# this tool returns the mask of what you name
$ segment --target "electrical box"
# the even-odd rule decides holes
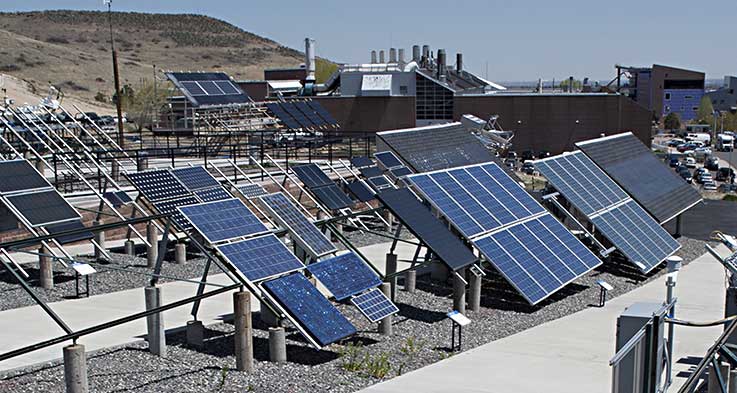
[[[640,346],[633,349],[620,363],[617,385],[617,392],[638,392],[641,386],[660,386],[664,364],[664,324],[662,311],[663,303],[635,303],[624,310],[617,320],[616,347],[617,352],[623,347],[656,315],[660,316],[657,329],[647,329],[646,334],[642,339]],[[649,351],[649,345],[654,331],[658,333],[655,342],[657,346],[656,355],[653,360]],[[652,374],[655,375],[655,381],[649,381]]]

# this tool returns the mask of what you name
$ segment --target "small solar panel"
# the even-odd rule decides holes
[[[363,202],[367,202],[375,199],[374,192],[367,186],[359,180],[355,180],[347,184],[347,188],[350,193],[359,201]]]
[[[291,169],[304,184],[309,188],[313,188],[323,186],[330,184],[334,184],[332,180],[314,163],[307,164],[304,164],[291,167]]]
[[[86,228],[80,220],[73,220],[44,226],[45,229],[52,235],[64,232]],[[54,237],[61,245],[92,239],[94,236],[92,232],[87,231],[79,233]]]
[[[315,110],[315,112],[319,114],[328,124],[333,125],[338,125],[338,123],[333,117],[319,102],[315,101],[308,101],[308,105]]]
[[[296,108],[304,114],[309,120],[311,122],[316,126],[322,126],[328,123],[322,119],[306,102],[295,102],[294,104]]]
[[[188,220],[176,208],[200,203],[194,196],[189,195],[187,196],[161,201],[153,202],[152,203],[159,213],[171,215],[172,220],[180,229],[185,231],[191,229],[192,227]]]
[[[390,170],[391,175],[396,178],[401,178],[405,176],[409,175],[413,173],[409,168],[403,166],[401,167],[394,168]]]
[[[76,211],[56,190],[45,191],[30,193],[19,194],[7,197],[8,201],[30,222],[32,226],[37,226],[81,217]]]
[[[383,152],[379,152],[374,154],[374,156],[377,160],[385,169],[389,169],[401,166],[403,166],[403,164],[395,154],[389,151],[385,151]]]
[[[296,107],[294,103],[290,102],[281,103],[282,108],[288,113],[304,128],[312,128],[316,125]]]
[[[235,94],[239,94],[239,93],[238,89],[234,86],[232,82],[228,81],[216,81],[214,82],[217,86],[224,94],[228,95]]]
[[[170,172],[190,190],[195,190],[220,186],[220,184],[203,166],[192,166],[194,167],[189,167],[174,169]]]
[[[223,256],[249,280],[254,282],[303,268],[304,266],[286,247],[275,235],[265,235],[233,243],[222,245],[216,247]]]
[[[382,176],[372,177],[367,179],[367,182],[376,190],[381,190],[389,188],[392,188],[392,184],[385,176],[381,175]]]
[[[207,189],[203,189],[195,191],[195,193],[202,201],[207,202],[231,199],[233,196],[220,186]]]
[[[168,170],[150,170],[147,171],[126,174],[128,178],[136,187],[149,201],[154,202],[170,198],[185,196],[190,194],[187,188],[180,182]]]
[[[237,188],[246,198],[254,198],[263,195],[267,194],[267,192],[264,188],[257,184],[246,184],[242,185],[238,185]]]
[[[369,178],[373,177],[382,176],[383,175],[383,171],[377,166],[371,166],[367,167],[359,168],[359,171],[364,177]]]
[[[278,193],[260,197],[270,214],[281,226],[290,231],[290,233],[303,249],[308,252],[316,258],[336,250],[336,248],[324,234],[295,207],[283,194]]]
[[[238,199],[233,198],[231,199],[183,207],[179,209],[189,222],[211,243],[229,239],[233,239],[245,236],[268,231],[268,230],[243,202]]]
[[[379,290],[375,288],[364,294],[352,298],[351,301],[361,312],[364,316],[372,322],[377,322],[388,316],[399,312],[398,307]]]
[[[349,252],[332,258],[308,265],[307,269],[332,293],[336,300],[341,301],[346,299],[351,296],[381,285],[382,281],[375,271],[373,270],[353,252]]]
[[[166,75],[191,103],[193,107],[206,106],[220,106],[238,104],[244,104],[250,101],[248,96],[236,85],[231,80],[227,74],[220,72],[167,72]]]
[[[273,296],[298,325],[302,327],[311,338],[321,347],[325,346],[343,339],[356,333],[356,329],[309,281],[302,273],[295,273],[277,279],[268,281],[263,284],[264,289]]]
[[[7,193],[17,191],[33,189],[50,187],[50,185],[30,163],[24,160],[0,161],[0,193]]]
[[[357,168],[372,166],[374,165],[374,163],[369,157],[361,156],[356,156],[358,157],[353,157],[350,159],[351,165],[352,165]]]
[[[312,192],[318,201],[319,201],[329,209],[332,210],[337,210],[349,207],[353,205],[351,198],[342,191],[334,184],[333,184],[311,189]]]
[[[114,191],[110,192],[104,192],[103,197],[111,203],[115,207],[120,207],[132,202],[131,198],[126,192],[122,191]]]
[[[189,81],[191,82],[182,82],[182,86],[193,96],[195,97],[200,96],[206,96],[207,94],[200,86],[197,82]]]
[[[287,128],[295,130],[303,127],[290,115],[282,108],[280,104],[276,103],[267,103],[266,105],[268,110],[282,122]]]

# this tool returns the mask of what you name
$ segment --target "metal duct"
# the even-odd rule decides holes
[[[371,53],[371,64],[376,64],[377,62],[377,54],[376,50],[372,50]]]
[[[412,48],[412,61],[419,63],[421,55],[420,54],[420,46],[418,45],[413,45]]]
[[[463,57],[462,53],[457,53],[456,58],[456,68],[459,75],[463,70]]]
[[[316,68],[315,61],[315,41],[309,38],[305,38],[305,62],[307,74],[306,80],[314,81],[315,79]]]
[[[399,48],[398,51],[398,61],[400,65],[406,64],[405,63],[405,51],[403,48]]]
[[[397,61],[397,56],[396,49],[394,48],[390,48],[389,51],[389,63],[396,63]]]
[[[446,66],[446,54],[444,49],[438,49],[437,54],[437,77],[440,78],[445,76]]]
[[[385,55],[385,51],[384,50],[380,50],[379,53],[379,63],[383,63],[382,64],[386,63]]]

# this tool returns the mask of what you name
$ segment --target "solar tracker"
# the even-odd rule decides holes
[[[114,191],[110,192],[104,192],[103,197],[111,203],[115,207],[120,207],[132,202],[132,200],[126,192],[122,191]]]
[[[246,184],[242,185],[238,185],[237,188],[246,198],[254,198],[263,195],[267,194],[267,192],[264,188],[257,184]]]
[[[166,199],[185,196],[190,194],[186,187],[180,182],[167,170],[159,169],[125,174],[128,178],[136,187],[149,201],[154,202]]]
[[[385,176],[381,175],[382,176],[372,177],[367,179],[367,182],[376,190],[380,190],[390,188],[392,188],[392,184]]]
[[[332,258],[308,265],[307,269],[311,273],[331,292],[337,301],[345,300],[351,296],[381,285],[382,281],[375,271],[373,270],[353,252],[349,252]]]
[[[359,201],[363,202],[367,202],[375,199],[373,191],[362,182],[359,180],[355,180],[347,184],[347,188],[350,193]]]
[[[186,218],[210,243],[214,243],[225,240],[237,238],[258,233],[267,232],[268,230],[243,202],[235,198],[231,199],[194,205],[178,208]]]
[[[359,168],[359,172],[365,177],[367,178],[379,176],[383,175],[383,171],[377,166],[371,166],[367,167]]]
[[[308,101],[308,105],[315,110],[316,113],[322,117],[325,122],[331,125],[338,125],[338,123],[333,117],[319,102],[315,101]]]
[[[535,166],[549,182],[556,189],[592,222],[601,233],[632,262],[645,272],[651,270],[680,247],[679,243],[674,239],[612,180],[585,155],[579,151],[534,162]]]
[[[406,188],[384,190],[378,193],[377,197],[412,234],[419,239],[444,263],[454,271],[472,264],[478,259],[468,247],[455,235],[448,229],[447,225],[443,223]]]
[[[190,190],[196,190],[206,188],[218,187],[220,184],[203,166],[194,166],[190,167],[179,168],[171,170],[172,174],[183,184]]]
[[[352,157],[350,160],[351,165],[357,168],[372,166],[374,165],[374,162],[368,157],[362,156],[358,156],[356,157]]]
[[[300,269],[304,266],[286,247],[276,236],[270,234],[237,242],[216,246],[220,253],[249,280],[253,282]]]
[[[289,102],[281,103],[281,107],[290,115],[304,128],[311,128],[316,127],[302,112],[298,110],[294,103]]]
[[[44,226],[45,229],[52,235],[68,231],[86,228],[80,220],[73,220]],[[85,240],[89,240],[94,237],[93,233],[88,231],[80,233],[55,237],[56,240],[61,244],[67,244]]]
[[[407,175],[409,175],[413,173],[409,168],[403,166],[401,167],[394,168],[390,170],[391,175],[396,178],[401,178]]]
[[[652,151],[631,133],[629,132],[577,143],[576,145],[634,199],[648,211],[660,224],[665,223],[702,200],[698,192],[654,155]]]
[[[191,229],[192,227],[190,223],[181,213],[181,212],[176,208],[200,203],[194,196],[189,195],[167,200],[152,202],[155,208],[162,214],[166,214],[171,215],[172,220],[180,229],[185,231]]]
[[[231,79],[227,74],[220,72],[167,72],[166,75],[185,96],[194,107],[205,106],[219,106],[235,104],[242,104],[250,102],[248,95],[239,88]]]
[[[25,160],[0,161],[0,193],[7,193],[17,191],[33,189],[50,187],[50,185],[30,163]]]
[[[317,199],[330,210],[337,210],[349,207],[354,203],[349,197],[334,184],[333,184],[311,189],[312,192]]]
[[[279,103],[267,103],[266,105],[268,110],[284,124],[287,128],[292,129],[299,129],[303,127],[290,115],[283,109]]]
[[[74,208],[55,190],[50,190],[39,192],[19,194],[7,196],[8,201],[30,222],[32,226],[38,226],[76,218],[80,218],[80,216]]]
[[[220,186],[207,189],[203,189],[195,191],[195,193],[202,201],[207,202],[215,201],[224,200],[232,198],[232,195]]]
[[[310,122],[312,122],[316,126],[320,126],[328,124],[305,102],[294,102],[294,106],[308,118]]]
[[[332,180],[314,163],[310,163],[308,164],[304,164],[291,167],[291,169],[304,184],[309,188],[313,188],[331,184],[334,184]]]
[[[278,193],[260,197],[270,214],[281,226],[289,231],[293,239],[306,251],[315,257],[319,257],[328,253],[335,251],[335,247],[325,235],[294,206],[283,194]]]
[[[364,316],[372,322],[377,322],[388,316],[399,312],[398,307],[393,303],[378,289],[375,288],[368,292],[352,298],[351,301],[361,312]]]
[[[267,291],[304,330],[318,346],[322,347],[346,338],[356,333],[356,329],[309,281],[302,273],[295,273],[263,283],[263,287]]]
[[[377,162],[381,164],[385,169],[389,169],[401,166],[405,166],[404,165],[395,154],[389,151],[379,152],[374,154],[375,159],[376,157]]]

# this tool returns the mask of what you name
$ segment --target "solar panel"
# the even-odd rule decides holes
[[[367,167],[363,167],[359,169],[359,171],[363,176],[367,178],[379,176],[383,175],[383,171],[377,166],[371,166]]]
[[[194,107],[203,106],[219,106],[237,104],[242,104],[250,102],[249,97],[236,85],[231,80],[227,74],[220,72],[169,72],[165,74],[174,84],[181,91]]]
[[[387,298],[380,290],[375,288],[364,294],[352,298],[351,301],[361,312],[364,316],[372,322],[377,322],[388,316],[399,312],[398,307]]]
[[[284,228],[290,231],[293,238],[304,250],[308,252],[316,258],[336,250],[336,248],[324,234],[295,207],[283,194],[278,193],[260,197],[272,217]]]
[[[367,182],[376,190],[380,190],[389,188],[393,188],[392,184],[385,176],[381,175],[382,176],[372,177],[367,179]]]
[[[73,220],[44,226],[45,229],[52,235],[68,231],[76,230],[86,228],[80,220]],[[65,235],[55,237],[56,240],[63,245],[80,241],[92,239],[94,236],[92,232],[86,231],[77,234]]]
[[[201,200],[205,202],[209,202],[229,199],[233,196],[220,186],[207,189],[203,189],[195,191],[195,193]]]
[[[268,230],[243,202],[238,199],[231,199],[183,207],[179,209],[189,222],[211,243],[215,243],[224,240],[237,238],[258,233],[267,232]]]
[[[178,168],[171,171],[174,176],[190,190],[194,190],[215,187],[219,187],[220,183],[202,166],[194,166],[192,167]]]
[[[350,193],[359,201],[363,202],[367,202],[375,199],[374,192],[362,182],[359,180],[355,180],[347,184],[347,188]]]
[[[266,190],[258,184],[245,184],[243,185],[238,185],[237,188],[246,198],[254,198],[263,195],[267,194]]]
[[[373,154],[379,164],[381,164],[385,169],[389,169],[401,166],[405,166],[404,165],[395,154],[389,151],[383,151],[385,152],[380,152]]]
[[[661,223],[666,222],[702,200],[698,192],[654,155],[652,151],[630,132],[577,143],[576,145],[620,186]]]
[[[249,280],[253,282],[300,269],[304,266],[286,247],[276,236],[270,234],[237,242],[221,245],[216,247],[223,256]]]
[[[413,173],[409,168],[403,166],[401,167],[394,168],[390,170],[391,175],[396,178],[401,178],[405,176],[409,175]]]
[[[351,296],[379,286],[382,282],[379,276],[363,261],[353,252],[349,252],[332,258],[308,265],[307,269],[311,273],[332,293],[336,300],[341,301],[346,299]]]
[[[291,167],[291,169],[304,184],[307,188],[313,188],[331,184],[334,184],[332,180],[314,163],[310,163],[308,164],[304,164]]]
[[[612,180],[586,156],[579,151],[537,161],[535,166],[561,194],[589,219],[604,236],[631,261],[646,273],[651,270],[680,247],[679,243],[674,239]]]
[[[104,192],[103,197],[111,203],[115,207],[120,207],[132,202],[132,200],[126,192],[122,191],[114,191],[110,192]]]
[[[282,108],[290,115],[304,128],[313,128],[315,125],[310,121],[308,117],[304,115],[301,111],[300,112],[294,104],[290,102],[281,103]]]
[[[206,96],[207,94],[204,89],[203,90],[197,82],[182,82],[182,86],[193,96],[195,97],[202,96]]]
[[[315,112],[319,114],[328,124],[333,125],[338,125],[338,123],[328,111],[318,102],[313,100],[308,102],[308,105],[315,110]]]
[[[172,220],[181,230],[186,231],[192,228],[190,223],[181,213],[176,207],[181,207],[201,203],[193,196],[189,195],[181,197],[162,201],[152,202],[155,208],[162,214],[166,214],[171,215]]]
[[[217,86],[223,93],[224,94],[228,95],[235,94],[239,94],[238,88],[234,86],[233,82],[227,81],[216,81],[214,82]]]
[[[8,201],[30,222],[32,226],[38,226],[81,217],[72,206],[55,190],[19,194],[6,197]]]
[[[305,102],[295,102],[294,104],[296,108],[302,112],[309,120],[311,122],[316,126],[320,126],[328,124]]]
[[[0,193],[7,193],[17,191],[50,187],[50,185],[30,163],[24,160],[0,161]]]
[[[169,171],[160,169],[133,173],[128,173],[126,176],[149,201],[154,202],[166,199],[185,196],[190,194],[186,187],[173,176]]]
[[[292,129],[300,129],[301,125],[295,121],[293,117],[286,112],[278,103],[267,103],[266,105],[268,110],[282,122],[287,128]]]
[[[317,345],[321,347],[339,341],[356,333],[356,329],[309,281],[306,277],[299,273],[295,273],[273,280],[265,282],[263,286],[296,322],[298,326],[301,326]]]
[[[353,201],[342,191],[334,184],[323,186],[316,188],[312,188],[311,190],[317,200],[331,210],[337,210],[349,207],[353,205]]]
[[[387,207],[410,232],[424,243],[436,256],[454,271],[472,264],[477,260],[473,252],[436,217],[406,188],[390,189],[379,192],[377,196],[383,205]]]
[[[352,165],[357,168],[365,167],[374,165],[374,163],[369,157],[361,156],[356,156],[358,157],[353,157],[350,159],[351,165]]]

